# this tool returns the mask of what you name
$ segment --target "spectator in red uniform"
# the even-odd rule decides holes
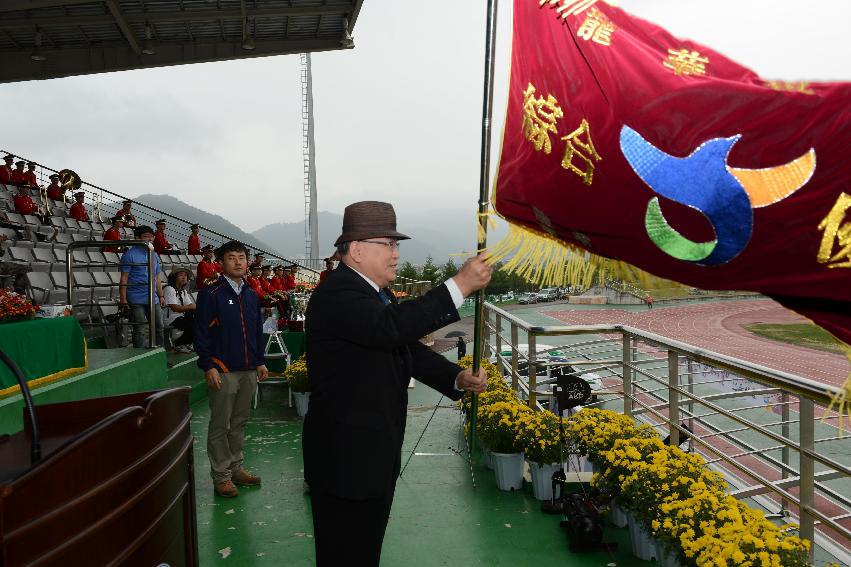
[[[3,157],[4,162],[3,166],[0,166],[0,183],[7,184],[11,184],[12,174],[13,173],[12,166],[14,158],[11,154],[8,154]]]
[[[334,257],[329,257],[324,260],[325,264],[325,269],[320,274],[319,283],[321,283],[327,278],[329,274],[334,268]]]
[[[200,224],[193,224],[191,227],[191,233],[188,240],[188,254],[193,255],[198,255],[202,253],[201,250],[202,250],[199,236],[200,230]]]
[[[24,215],[39,215],[40,213],[39,208],[32,199],[26,186],[22,185],[18,187],[18,194],[14,196],[14,206],[17,213]]]
[[[33,162],[27,162],[28,170],[24,174],[24,184],[31,187],[38,187],[38,183],[37,178],[35,171],[36,164]]]
[[[156,231],[153,244],[156,252],[161,255],[166,254],[170,254],[177,253],[173,245],[169,242],[165,233],[166,219],[161,219],[156,222]]]
[[[288,292],[296,288],[296,275],[298,267],[295,265],[291,265],[287,267],[288,271],[285,277],[285,287]]]
[[[53,174],[49,177],[51,181],[46,190],[47,197],[51,199],[59,201],[63,199],[64,191],[60,183],[58,174]]]
[[[278,292],[278,290],[274,286],[272,282],[272,265],[262,265],[262,271],[260,279],[260,282],[263,289],[267,294],[274,294]]]
[[[252,269],[255,267],[261,268],[263,263],[264,258],[264,254],[260,252],[254,254],[254,260],[250,261],[249,268]]]
[[[222,267],[220,263],[213,260],[215,251],[213,245],[207,245],[202,248],[203,258],[197,267],[196,284],[196,288],[199,290],[206,286],[216,282],[219,278],[219,274],[222,273]]]
[[[284,268],[281,264],[274,267],[274,274],[271,280],[273,286],[276,291],[286,292],[285,283],[284,272]]]
[[[264,289],[260,281],[261,269],[260,265],[250,266],[250,275],[246,279],[246,281],[250,287],[254,290],[261,299],[261,301],[265,301],[267,293]]]
[[[25,162],[22,160],[15,162],[15,168],[12,172],[11,179],[11,184],[15,185],[19,185],[24,183],[25,173],[24,168]]]
[[[81,191],[73,194],[75,202],[71,207],[68,214],[74,219],[78,221],[90,221],[89,215],[83,203],[85,194],[85,193]]]
[[[122,208],[119,212],[124,218],[125,225],[129,227],[134,227],[137,225],[137,221],[135,217],[131,212],[132,200],[126,200],[122,202]]]
[[[117,215],[112,218],[112,224],[110,228],[106,230],[103,236],[103,240],[114,240],[118,241],[122,240],[121,230],[124,225],[124,217],[120,215]],[[122,252],[125,248],[118,246],[114,247],[105,247],[103,251],[119,253]]]

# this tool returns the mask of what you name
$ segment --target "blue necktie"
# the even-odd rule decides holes
[[[391,301],[388,294],[387,293],[384,289],[379,290],[379,295],[381,299],[385,305],[386,305],[392,302]]]

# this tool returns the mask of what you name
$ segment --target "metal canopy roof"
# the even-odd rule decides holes
[[[294,53],[347,49],[352,48],[351,33],[364,0],[1,0],[0,5],[0,83],[25,80],[54,78],[74,75]]]

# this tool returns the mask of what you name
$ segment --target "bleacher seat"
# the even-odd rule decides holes
[[[99,287],[95,289],[96,300],[99,299],[105,300],[118,298],[117,288],[115,288],[107,272],[98,271],[92,272],[92,276],[95,282]]]
[[[116,271],[109,271],[111,272],[107,272],[109,277],[113,284],[117,284],[120,283],[120,272]]]
[[[120,264],[120,254],[113,252],[103,252],[105,259],[106,263],[111,264]]]
[[[76,272],[76,270],[88,270],[88,265],[90,262],[88,255],[85,250],[77,248],[73,250],[72,254],[73,260],[73,268]]]
[[[91,249],[88,251],[88,255],[92,264],[100,264],[101,266],[93,267],[90,269],[95,270],[100,270],[104,269],[103,265],[107,263],[104,253],[97,249]]]
[[[67,226],[66,219],[62,217],[58,216],[51,216],[50,219],[53,226],[61,228],[67,228]]]
[[[11,242],[17,241],[18,237],[17,233],[14,229],[8,228],[4,228],[0,227],[0,235],[6,236]]]
[[[6,218],[9,223],[19,226],[25,226],[26,224],[23,216],[17,213],[13,212],[8,212],[4,214]]]
[[[76,233],[71,234],[72,239],[76,242],[81,241],[88,241],[89,239],[90,238],[86,235],[78,232]]]
[[[30,266],[34,260],[31,249],[21,246],[22,242],[17,242],[18,245],[10,247],[7,252],[10,259],[15,263]]]
[[[33,215],[23,215],[23,218],[26,224],[32,226],[39,226],[42,224],[39,218]]]
[[[60,231],[56,236],[55,241],[56,243],[61,244],[67,245],[75,241],[71,235],[64,231]]]
[[[51,294],[54,287],[48,274],[44,272],[30,272],[26,274],[27,288],[28,295],[35,303],[39,304],[52,303]]]
[[[44,263],[43,270],[41,268],[41,264],[33,264],[32,267],[34,270],[39,269],[39,271],[50,271],[50,266],[56,262],[56,259],[54,254],[52,248],[35,247],[32,251],[35,262]]]

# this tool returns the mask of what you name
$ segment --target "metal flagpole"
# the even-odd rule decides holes
[[[494,57],[498,0],[488,0],[487,7],[485,66],[482,123],[482,133],[478,219],[480,226],[477,251],[485,250],[487,235],[487,216],[489,201],[488,191],[489,187],[492,111],[493,101],[493,85],[495,62]],[[475,296],[473,373],[477,372],[481,364],[482,347],[484,290],[479,290]],[[478,399],[476,394],[473,394],[470,407],[470,423],[468,445],[468,457],[472,460],[476,428]]]

